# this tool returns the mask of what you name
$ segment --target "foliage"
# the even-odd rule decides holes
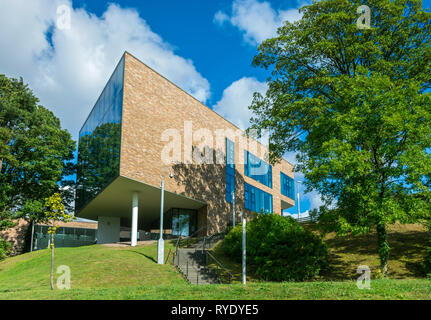
[[[303,281],[317,275],[327,265],[327,249],[321,238],[311,232],[306,230],[292,218],[275,215],[262,215],[256,217],[247,223],[246,229],[247,235],[247,263],[252,266],[255,270],[256,275],[265,280],[274,281]],[[242,235],[242,225],[237,225],[225,238],[223,244],[223,250],[230,258],[237,261],[241,261]]]
[[[0,261],[6,258],[10,254],[12,246],[11,245],[9,242],[2,238],[0,238]]]
[[[422,0],[371,0],[367,1],[345,0],[323,0],[302,8],[303,16],[300,21],[293,23],[286,22],[278,31],[278,36],[262,43],[252,64],[272,71],[266,95],[255,94],[251,108],[254,113],[252,121],[254,129],[271,129],[271,158],[274,162],[286,152],[296,152],[298,161],[297,170],[304,173],[307,191],[316,190],[321,194],[325,203],[319,210],[321,225],[328,231],[335,231],[339,234],[365,234],[374,229],[379,233],[379,250],[383,274],[386,270],[390,250],[386,235],[386,226],[395,222],[410,223],[429,217],[431,205],[431,156],[428,149],[431,145],[431,95],[428,91],[431,87],[431,13],[422,10]],[[356,11],[361,4],[371,7],[371,29],[358,29],[356,22],[359,16]]]
[[[10,79],[0,74],[0,217],[0,226],[6,221],[27,215],[36,220],[43,219],[43,200],[56,192],[61,192],[65,199],[72,200],[73,188],[64,188],[73,184],[65,179],[73,173],[74,169],[72,162],[74,158],[75,144],[68,132],[62,129],[58,118],[50,111],[38,104],[38,100],[33,93],[22,80]]]
[[[62,222],[66,223],[74,220],[75,218],[74,216],[65,213],[65,207],[62,201],[61,194],[57,193],[45,199],[44,222],[49,225],[48,234],[52,235],[56,233],[56,232],[59,227],[58,222]],[[54,243],[51,243],[51,248],[54,247]]]

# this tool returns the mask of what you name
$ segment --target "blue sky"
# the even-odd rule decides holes
[[[69,130],[76,140],[80,128],[125,49],[168,78],[211,108],[242,128],[246,128],[251,114],[247,108],[251,101],[253,92],[265,92],[267,74],[261,69],[252,68],[251,63],[260,41],[275,35],[276,29],[284,20],[295,21],[301,17],[297,10],[308,0],[182,0],[116,0],[108,2],[97,0],[0,0],[0,72],[10,77],[23,77],[41,100],[41,104],[52,110],[60,118],[63,127]],[[301,197],[301,212],[321,204],[316,192]],[[58,9],[64,5],[70,9],[70,27],[61,29],[58,24],[59,14]],[[431,0],[425,0],[424,7],[430,7]],[[296,213],[297,208],[291,208],[289,212]],[[293,155],[288,155],[288,160],[294,159]]]
[[[211,83],[211,95],[206,104],[211,106],[219,101],[224,90],[235,81],[244,77],[254,77],[261,81],[265,81],[266,77],[264,71],[251,67],[251,62],[256,52],[256,47],[244,41],[242,33],[235,27],[226,25],[222,27],[214,22],[214,16],[218,11],[231,12],[233,0],[213,0],[209,1],[195,0],[180,1],[176,0],[145,1],[139,0],[121,0],[116,2],[122,6],[136,9],[140,15],[151,27],[152,31],[162,36],[164,40],[174,47],[177,54],[193,61],[196,68]],[[108,5],[105,1],[94,0],[81,0],[73,2],[75,7],[83,7],[99,16],[104,13]],[[274,10],[285,10],[298,7],[297,1],[285,1],[275,0],[268,2]]]

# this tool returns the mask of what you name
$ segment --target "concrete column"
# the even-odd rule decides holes
[[[136,192],[133,193],[132,206],[132,216],[131,245],[133,247],[137,245],[137,240],[138,220],[138,193]]]

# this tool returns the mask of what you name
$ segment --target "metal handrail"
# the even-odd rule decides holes
[[[208,237],[204,236],[202,248],[202,252],[203,251],[205,250],[206,243],[216,236],[220,235],[219,233],[216,233],[212,234],[212,235]]]
[[[221,283],[220,269],[221,269],[228,274],[229,279],[228,283],[231,283],[233,276],[228,270],[228,269],[223,266],[212,254],[207,251],[205,251],[207,256],[206,263],[207,267],[208,265],[208,256],[212,259],[213,259],[217,266],[218,277]]]
[[[208,237],[204,236],[204,240],[203,242],[202,249],[197,247],[194,248],[195,252],[202,251],[202,259],[203,257],[202,266],[204,267],[197,268],[192,265],[189,265],[189,259],[187,259],[186,264],[186,268],[185,273],[186,277],[190,282],[189,275],[189,269],[192,268],[196,270],[196,284],[199,284],[199,277],[204,270],[209,270],[208,263],[208,257],[214,261],[217,267],[216,274],[217,272],[218,281],[223,284],[222,277],[226,274],[228,277],[228,283],[230,283],[234,277],[230,271],[225,267],[223,266],[221,262],[210,253],[205,248],[207,241],[220,234],[217,233]],[[175,249],[172,255],[172,261],[173,265],[179,266],[180,264],[178,252],[179,247],[179,243],[181,239],[189,239],[199,232],[206,228],[206,225],[195,232],[191,236],[185,237],[179,236],[176,243]],[[177,260],[175,264],[175,257],[177,257]]]
[[[179,244],[181,239],[188,239],[192,238],[195,234],[197,234],[203,230],[207,228],[207,227],[205,224],[204,226],[200,228],[196,231],[190,235],[186,237],[182,237],[182,236],[181,232],[177,239],[175,247],[175,254],[173,256],[173,264],[175,264],[174,259],[175,256],[178,256],[178,250]],[[188,244],[187,245],[188,247]],[[179,262],[178,263],[179,265]]]

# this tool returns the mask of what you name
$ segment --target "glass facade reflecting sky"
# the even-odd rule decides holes
[[[78,163],[77,178],[76,206],[76,210],[79,211],[115,178],[119,175],[121,135],[121,126],[123,95],[124,63],[124,56],[123,56],[82,128],[79,134]]]
[[[230,203],[232,202],[233,193],[235,192],[235,146],[234,142],[233,142],[226,138],[226,201]]]
[[[259,213],[273,213],[273,199],[272,195],[249,184],[245,182],[245,209],[253,211]]]
[[[244,174],[249,177],[257,181],[270,188],[272,188],[272,167],[271,165],[255,156],[246,150],[244,152],[245,165],[244,166]]]
[[[292,199],[294,199],[294,179],[281,172],[280,171],[281,179],[281,193],[286,196]]]

